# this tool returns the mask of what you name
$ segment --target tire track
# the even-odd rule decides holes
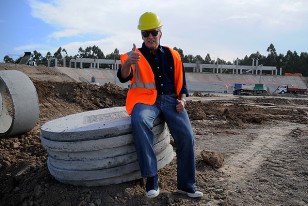
[[[229,158],[225,160],[225,165],[219,170],[221,170],[230,177],[228,180],[230,184],[240,182],[249,179],[254,172],[262,165],[264,161],[268,159],[273,151],[279,149],[278,145],[285,141],[289,133],[298,126],[289,123],[285,123],[272,127],[267,127],[259,131],[258,135],[251,143],[248,147],[241,149],[238,154],[234,155]],[[280,129],[283,127],[285,129]]]

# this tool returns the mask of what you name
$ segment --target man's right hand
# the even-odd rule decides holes
[[[130,54],[127,60],[125,60],[129,62],[126,62],[130,64],[130,65],[138,63],[138,62],[140,59],[140,53],[136,52],[136,46],[137,45],[133,44],[132,52]]]
[[[130,75],[131,71],[131,66],[134,64],[138,63],[138,62],[140,58],[140,53],[136,52],[136,46],[137,45],[133,44],[133,48],[132,51],[122,66],[121,70],[121,74],[122,78],[126,78]]]

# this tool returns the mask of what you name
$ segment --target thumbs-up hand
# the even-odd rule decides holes
[[[136,46],[134,42],[133,45],[132,51],[135,51],[136,50]]]
[[[132,51],[129,56],[127,60],[127,62],[128,60],[130,64],[134,64],[138,63],[138,62],[140,58],[140,53],[136,52],[136,46],[134,42],[133,46]]]

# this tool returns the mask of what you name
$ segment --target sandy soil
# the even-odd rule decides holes
[[[202,96],[198,95],[188,98],[187,107],[195,134],[195,143],[197,162],[197,187],[206,195],[200,199],[192,199],[176,193],[176,159],[159,171],[161,192],[157,198],[149,200],[144,195],[144,181],[140,180],[114,185],[95,187],[86,187],[66,185],[55,180],[50,174],[46,165],[47,153],[40,143],[40,126],[50,120],[75,113],[109,107],[123,106],[125,102],[126,90],[112,84],[108,84],[100,86],[77,83],[68,77],[43,67],[14,66],[0,63],[0,70],[9,69],[14,69],[22,71],[30,77],[36,87],[40,103],[40,118],[34,129],[24,134],[12,137],[0,139],[0,205],[7,206],[19,205],[26,206],[59,206],[140,205],[171,205],[175,206],[206,205],[308,205],[308,98],[293,96],[283,97],[279,96],[237,97],[226,95],[212,95]],[[224,163],[222,167],[215,168],[205,162],[200,154],[205,150],[213,151],[223,155]]]

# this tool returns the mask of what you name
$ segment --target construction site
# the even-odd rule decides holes
[[[131,149],[132,143],[125,138],[120,140],[115,138],[128,133],[127,121],[129,117],[123,112],[128,86],[119,82],[116,76],[119,61],[97,62],[93,60],[77,59],[66,67],[58,66],[55,61],[52,67],[32,66],[21,64],[0,64],[0,153],[0,205],[11,206],[21,205],[26,206],[72,206],[157,205],[182,206],[201,205],[216,206],[261,205],[308,206],[308,113],[307,77],[299,76],[284,76],[279,69],[259,65],[253,61],[252,66],[228,65],[210,65],[184,64],[189,95],[186,106],[193,128],[195,139],[197,189],[205,193],[201,199],[195,199],[176,193],[177,174],[175,150],[176,146],[163,123],[157,123],[157,154],[159,161],[159,172],[161,193],[157,198],[147,199],[144,194],[144,180],[140,177],[134,156],[126,156],[124,161],[131,161],[116,169],[114,165],[124,160],[119,158],[120,149]],[[97,127],[107,130],[114,127],[119,133],[113,135],[111,141],[98,140]],[[100,64],[112,65],[111,69],[100,68]],[[301,88],[303,92],[295,92],[289,88]],[[72,134],[76,135],[76,142],[70,139]],[[12,71],[17,71],[14,77],[9,78]],[[82,152],[76,152],[76,147],[83,148]],[[106,158],[107,162],[99,161],[107,154]],[[111,146],[107,149],[101,149],[107,145]],[[282,89],[281,85],[289,85]]]

